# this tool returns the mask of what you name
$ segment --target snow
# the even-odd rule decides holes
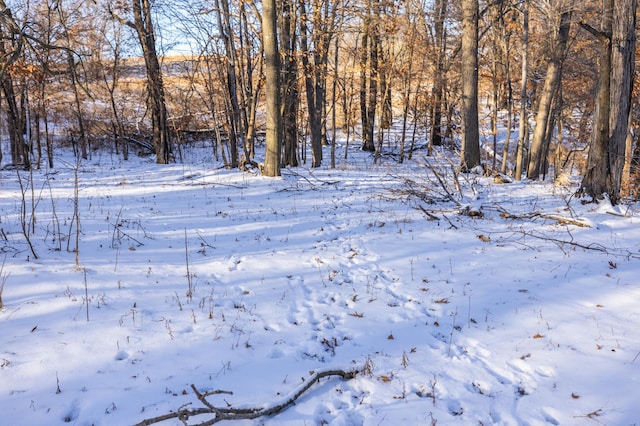
[[[235,424],[296,425],[492,424],[513,425],[636,424],[640,419],[637,391],[640,381],[640,222],[638,205],[584,204],[572,195],[576,188],[528,181],[499,184],[481,175],[458,176],[459,191],[451,168],[442,156],[427,162],[420,155],[400,166],[388,158],[376,166],[369,155],[355,150],[336,167],[284,169],[282,178],[265,178],[256,173],[224,170],[200,148],[184,149],[185,162],[161,167],[148,158],[132,158],[128,163],[106,152],[80,164],[78,171],[80,229],[79,266],[75,263],[74,160],[59,161],[55,170],[33,171],[33,191],[26,191],[27,221],[35,202],[35,232],[31,237],[38,259],[30,253],[20,226],[22,196],[15,171],[1,170],[0,226],[7,238],[2,242],[4,287],[0,317],[0,412],[9,425],[128,425],[183,409],[204,407],[193,392],[224,391],[207,397],[215,407],[254,408],[273,406],[287,400],[316,373],[330,370],[359,371],[355,378],[324,377],[282,413]],[[437,166],[447,190],[429,171]],[[202,415],[189,420],[192,425],[212,418]],[[161,424],[183,424],[175,418]],[[19,172],[26,185],[30,174]]]

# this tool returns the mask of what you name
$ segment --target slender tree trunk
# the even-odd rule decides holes
[[[536,117],[536,124],[533,136],[527,171],[527,177],[534,180],[539,178],[544,161],[547,154],[545,147],[548,147],[548,142],[551,131],[548,124],[553,121],[552,113],[553,102],[561,83],[561,78],[562,64],[569,35],[571,12],[562,12],[560,16],[560,21],[559,28],[555,44],[551,53],[551,58],[548,64],[543,89],[539,99],[538,110]]]
[[[71,84],[74,96],[74,104],[79,133],[80,151],[82,159],[88,159],[88,143],[86,135],[84,120],[84,115],[82,109],[82,102],[80,98],[80,92],[78,88],[79,84],[75,61],[71,52],[67,52],[67,59]]]
[[[528,145],[528,123],[527,100],[528,59],[529,31],[529,6],[530,0],[524,0],[522,5],[523,23],[522,48],[521,73],[520,106],[519,132],[516,153],[516,161],[514,173],[516,181],[520,181],[522,176],[524,160],[524,153],[525,149]]]
[[[368,0],[363,23],[362,41],[360,59],[360,104],[363,139],[362,151],[375,152],[374,134],[375,126],[375,115],[377,103],[378,79],[378,37],[374,34],[377,32],[378,0]]]
[[[266,148],[264,168],[263,172],[265,176],[273,177],[280,176],[281,136],[280,93],[280,70],[279,51],[277,41],[277,35],[276,0],[263,0],[262,29],[263,44],[265,59],[266,130]]]
[[[234,41],[235,36],[232,30],[230,19],[230,12],[228,0],[216,0],[218,13],[217,17],[221,35],[224,42],[226,58],[225,76],[230,113],[228,118],[229,120],[229,139],[230,147],[231,167],[237,167],[239,162],[238,159],[238,148],[240,137],[244,133],[242,129],[241,114],[238,98],[236,52]]]
[[[479,130],[478,115],[478,29],[479,7],[478,0],[461,0],[463,18],[461,55],[462,67],[461,71],[462,85],[462,127],[463,125],[461,156],[461,170],[466,173],[480,164]]]
[[[447,10],[448,0],[436,0],[434,4],[434,12],[435,16],[434,27],[434,32],[435,68],[432,91],[431,128],[430,127],[429,147],[442,145],[442,136],[441,132],[442,122],[442,110],[444,83],[444,68],[445,44],[444,22]],[[428,151],[428,155],[432,154]]]
[[[133,22],[123,21],[135,30],[142,48],[145,63],[147,80],[147,88],[152,112],[153,142],[156,155],[156,163],[161,164],[168,164],[171,159],[171,145],[164,88],[161,70],[155,46],[155,36],[151,14],[151,5],[150,0],[132,0],[132,7],[134,18]]]
[[[25,143],[23,131],[24,126],[16,97],[12,77],[8,74],[2,75],[2,87],[7,103],[7,120],[9,133],[11,158],[14,165],[22,165],[26,171],[30,169],[29,153],[27,144]]]
[[[506,29],[506,25],[502,21],[502,53],[505,59],[504,65],[505,69],[507,97],[507,126],[503,152],[501,167],[501,173],[505,174],[507,173],[509,153],[510,143],[512,130],[513,110],[513,92],[511,72],[511,63],[509,55],[510,49],[510,31]]]
[[[298,64],[296,59],[297,53],[296,26],[297,28],[295,5],[292,1],[281,1],[281,18],[279,22],[282,65],[282,105],[283,155],[283,164],[287,166],[298,167],[298,108],[300,99],[298,85]]]
[[[407,131],[408,118],[410,107],[411,93],[411,84],[413,68],[413,62],[416,36],[415,25],[408,13],[406,22],[410,29],[409,37],[408,56],[408,61],[403,77],[403,105],[402,126],[399,153],[399,163],[403,163],[405,155],[404,151],[405,147]]]
[[[311,53],[309,42],[309,29],[307,25],[309,18],[306,9],[305,0],[299,0],[300,16],[300,41],[304,74],[305,86],[309,124],[310,136],[312,151],[312,167],[320,167],[322,159],[322,133],[320,111],[318,110],[316,101],[321,94],[316,91],[320,88],[314,80],[315,70],[310,61]]]

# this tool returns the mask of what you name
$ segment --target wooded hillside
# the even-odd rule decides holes
[[[512,0],[488,1],[408,0],[274,1],[276,24],[265,28],[264,1],[88,1],[35,0],[30,2],[0,1],[0,75],[11,164],[28,168],[54,164],[56,147],[72,145],[80,158],[88,158],[94,149],[110,149],[127,159],[130,152],[155,154],[158,164],[179,160],[179,144],[204,137],[227,167],[273,166],[296,166],[301,162],[335,165],[335,149],[327,160],[321,147],[331,145],[338,132],[378,158],[384,151],[385,132],[393,126],[402,130],[396,155],[400,162],[413,154],[417,138],[425,141],[428,155],[433,147],[443,145],[459,152],[462,171],[481,165],[487,170],[530,179],[557,179],[577,170],[584,177],[581,193],[595,200],[607,193],[615,204],[623,196],[637,196],[638,152],[634,129],[638,126],[637,95],[633,88],[635,69],[636,1]],[[265,139],[273,158],[255,158],[254,144]],[[264,39],[274,34],[274,61],[266,61]],[[278,109],[277,129],[269,134],[268,111]],[[264,78],[275,66],[276,84]]]

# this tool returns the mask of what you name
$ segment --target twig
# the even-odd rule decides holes
[[[83,269],[84,277],[85,298],[86,306],[86,319],[88,323],[89,321],[89,303],[88,292],[87,273],[86,268],[81,268]]]
[[[418,208],[430,219],[428,220],[434,220],[439,221],[440,219],[440,218],[433,214],[427,211],[423,206],[419,205],[418,204]]]
[[[24,187],[19,171],[16,169],[17,176],[21,191],[21,219],[20,217],[22,231],[26,241],[35,260],[39,258],[32,243],[27,225],[26,218],[26,190]]]
[[[318,372],[299,389],[287,400],[279,404],[273,405],[269,407],[239,408],[222,408],[213,406],[205,397],[220,393],[232,393],[227,391],[217,391],[202,393],[193,385],[191,386],[195,393],[197,398],[205,407],[190,409],[182,407],[177,411],[160,416],[144,420],[134,426],[146,426],[167,420],[177,418],[185,424],[190,417],[206,414],[214,414],[215,418],[196,424],[198,426],[208,426],[226,420],[248,420],[266,416],[271,416],[280,413],[293,404],[310,388],[316,383],[323,378],[333,376],[338,376],[346,380],[355,378],[359,371],[329,370],[328,371]]]
[[[449,341],[447,357],[450,357],[451,355],[451,350],[453,338],[453,335],[456,328],[455,323],[456,318],[457,314],[457,307],[456,310],[453,314],[452,317],[452,327],[450,333],[450,341]]]
[[[191,300],[193,296],[193,290],[190,270],[189,269],[188,243],[187,234],[187,230],[185,227],[184,231],[185,243],[185,255],[186,269],[188,285],[188,290],[186,295],[188,300],[191,301]]]
[[[4,268],[7,256],[6,253],[0,266],[0,309],[4,308],[3,307],[3,302],[2,297],[3,291],[7,281],[10,274],[11,273],[6,273],[4,272]]]
[[[447,196],[448,199],[453,202],[458,206],[461,206],[460,202],[456,199],[453,196],[442,179],[440,175],[426,158],[425,157],[425,162],[437,179],[440,185],[445,192]]]

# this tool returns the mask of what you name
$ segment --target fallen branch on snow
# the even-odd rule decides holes
[[[591,226],[587,223],[581,220],[562,216],[553,214],[547,214],[539,212],[532,212],[518,215],[510,213],[502,208],[500,208],[501,213],[500,216],[506,219],[529,219],[540,218],[554,220],[559,224],[570,224],[575,225],[581,227],[585,227],[590,228]]]
[[[222,408],[213,406],[206,398],[210,395],[224,393],[232,393],[225,391],[217,391],[202,393],[192,384],[191,386],[195,393],[197,398],[205,407],[190,409],[185,408],[185,406],[180,407],[177,411],[160,416],[144,420],[134,426],[146,426],[167,420],[176,418],[186,425],[189,418],[201,415],[214,415],[215,418],[195,424],[198,426],[208,426],[226,420],[246,420],[278,414],[293,404],[310,388],[322,378],[333,376],[338,376],[347,380],[355,378],[359,371],[329,370],[328,371],[318,372],[302,386],[289,398],[283,402],[269,407],[241,408]]]

